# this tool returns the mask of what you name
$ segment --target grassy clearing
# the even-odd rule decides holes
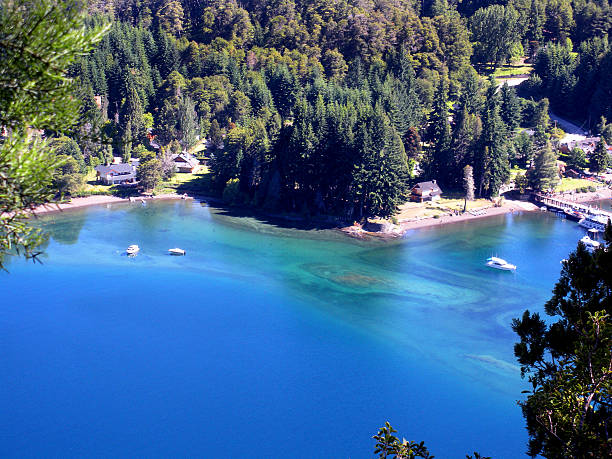
[[[518,75],[523,75],[531,73],[534,68],[530,65],[514,65],[510,64],[504,65],[499,67],[492,75],[497,78],[502,77],[508,77]]]
[[[456,211],[462,212],[464,208],[465,202],[463,198],[459,197],[450,196],[437,201],[420,203],[408,202],[401,206],[396,218],[399,220],[407,220],[436,217],[440,217]],[[467,210],[476,210],[492,206],[491,201],[484,199],[478,199],[467,203]]]
[[[200,166],[197,172],[192,174],[188,173],[177,173],[169,180],[162,182],[156,190],[156,193],[163,194],[175,193],[180,194],[187,192],[207,194],[211,188],[210,186],[211,180],[211,174],[206,166]]]
[[[96,171],[92,169],[86,174],[85,178],[85,182],[81,190],[84,194],[91,195],[113,195],[116,190],[116,186],[110,186],[97,183],[97,175]]]
[[[524,174],[526,173],[526,169],[522,169],[518,167],[513,167],[510,172],[510,176],[509,183],[512,183],[515,179],[518,174]]]
[[[584,188],[595,187],[603,185],[602,183],[583,179],[569,178],[563,178],[560,183],[555,189],[555,191],[560,192],[571,191],[580,189]]]

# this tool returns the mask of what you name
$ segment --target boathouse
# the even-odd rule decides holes
[[[419,202],[439,200],[441,196],[442,191],[436,181],[437,180],[422,182],[418,183],[412,188],[411,195],[411,201],[415,202]]]

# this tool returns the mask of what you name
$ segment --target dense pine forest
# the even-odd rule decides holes
[[[448,2],[444,0],[417,2],[405,0],[352,1],[252,0],[239,3],[234,0],[100,0],[87,2],[90,26],[111,23],[111,29],[94,51],[72,68],[83,103],[79,126],[73,136],[77,146],[65,139],[63,153],[76,158],[74,169],[108,163],[115,156],[142,158],[140,163],[154,169],[153,179],[170,175],[169,155],[190,148],[206,138],[211,177],[210,191],[224,196],[227,203],[311,215],[329,215],[346,219],[392,215],[416,179],[435,179],[448,189],[461,189],[466,166],[472,167],[475,191],[480,197],[496,197],[514,165],[535,169],[528,174],[530,186],[541,189],[549,184],[555,157],[550,141],[555,129],[548,119],[549,106],[565,117],[605,128],[600,117],[612,119],[612,55],[607,38],[612,26],[612,10],[606,1],[532,0]],[[486,78],[504,63],[527,59],[535,70],[518,91]]]

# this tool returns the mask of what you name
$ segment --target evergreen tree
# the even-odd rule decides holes
[[[591,172],[600,173],[605,171],[608,166],[608,161],[609,161],[606,144],[603,139],[600,139],[595,149],[591,155],[589,161],[589,168]]]
[[[587,161],[585,152],[581,149],[575,146],[569,153],[566,159],[566,163],[568,167],[580,170],[587,167]]]
[[[443,80],[441,80],[437,89],[430,118],[429,139],[431,146],[430,150],[431,160],[431,176],[435,178],[440,182],[444,184],[448,184],[452,183],[455,163],[452,155],[451,144],[450,127],[448,119],[447,94],[447,89]]]
[[[535,155],[534,142],[532,138],[527,132],[522,132],[514,138],[514,145],[516,154],[515,157],[516,165],[522,168],[530,168]]]
[[[120,150],[122,155],[122,159],[124,163],[128,163],[131,157],[131,153],[133,142],[133,138],[131,132],[131,122],[132,121],[128,120],[125,126],[123,133],[121,137]]]
[[[536,154],[533,167],[528,172],[528,182],[530,187],[537,191],[543,191],[553,189],[559,182],[559,174],[555,156],[548,141]]]
[[[192,147],[196,144],[199,133],[199,128],[197,114],[195,110],[195,105],[192,99],[187,96],[185,96],[180,99],[178,107],[178,126],[180,134],[180,139],[184,148],[188,149]]]
[[[265,79],[258,74],[254,78],[250,87],[250,98],[253,111],[256,113],[263,109],[267,109],[271,111],[275,111],[272,94],[266,84]]]
[[[49,140],[49,148],[58,156],[70,157],[74,159],[78,167],[79,172],[83,174],[86,173],[86,166],[84,158],[80,148],[76,141],[63,135],[62,137]]]
[[[295,77],[286,66],[281,65],[276,67],[273,71],[268,74],[268,86],[273,96],[275,105],[278,109],[279,113],[284,117],[288,117],[296,99],[296,96],[299,92],[299,88],[295,79]]]
[[[521,119],[521,109],[519,100],[514,89],[508,86],[507,81],[501,88],[501,99],[500,116],[508,128],[511,134],[518,127]]]
[[[53,177],[53,171],[61,163],[43,139],[28,134],[27,129],[48,129],[54,132],[67,132],[78,120],[80,99],[74,95],[74,81],[69,76],[69,68],[92,49],[106,31],[105,26],[87,27],[79,3],[44,0],[15,0],[1,3],[0,12],[0,41],[3,45],[0,60],[2,76],[0,80],[0,126],[9,130],[8,135],[0,144],[0,269],[5,253],[15,253],[34,259],[44,239],[40,230],[32,228],[29,210],[49,200],[53,194],[49,186]]]
[[[159,160],[153,152],[146,152],[145,154],[141,155],[139,165],[137,171],[137,178],[141,187],[145,190],[152,190],[161,182],[161,164]]]
[[[554,288],[552,297],[545,305],[545,312],[550,318],[543,321],[538,313],[525,312],[521,318],[513,320],[512,327],[520,339],[514,349],[523,376],[527,376],[533,388],[525,400],[520,403],[530,437],[528,454],[534,457],[538,455],[550,458],[569,458],[610,457],[612,453],[612,440],[610,428],[612,399],[612,324],[609,317],[612,312],[612,284],[610,274],[612,270],[612,232],[609,225],[605,233],[606,248],[590,253],[580,241],[576,250],[564,261],[561,276]]]
[[[506,128],[499,114],[499,98],[495,81],[491,78],[482,115],[482,132],[476,152],[475,158],[479,195],[483,197],[491,197],[497,195],[502,185],[509,177],[509,166],[505,134]]]
[[[539,9],[538,0],[531,0],[531,2],[528,20],[527,34],[527,38],[529,41],[530,51],[531,49],[530,55],[534,56],[543,40],[542,29],[542,21],[541,14]]]
[[[143,141],[146,133],[143,115],[144,115],[143,105],[133,82],[129,79],[126,101],[122,107],[121,120],[124,126],[125,139],[130,139],[132,143],[139,143]]]
[[[211,144],[216,148],[220,148],[223,143],[223,134],[219,125],[216,119],[213,119],[210,126],[209,137]]]
[[[355,217],[374,216],[388,217],[397,211],[397,207],[405,201],[407,189],[408,166],[404,148],[400,138],[388,119],[383,113],[382,108],[378,105],[370,116],[359,126],[356,138],[359,151],[359,157],[353,177],[353,194],[356,206]]]
[[[52,185],[53,189],[57,191],[61,197],[68,195],[73,196],[80,190],[83,185],[85,177],[78,162],[74,157],[65,155],[59,155],[60,166],[56,168],[53,174],[53,178]]]

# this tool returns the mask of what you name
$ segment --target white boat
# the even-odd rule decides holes
[[[578,224],[583,227],[589,229],[596,229],[603,232],[607,223],[608,219],[606,216],[600,215],[589,215],[579,220]]]
[[[600,247],[601,245],[599,242],[592,239],[587,235],[584,236],[584,237],[580,239],[580,242],[582,242],[588,250],[592,252],[593,251]]]
[[[186,253],[186,251],[182,249],[178,248],[171,248],[173,249],[169,249],[168,251],[170,255],[185,255]]]
[[[134,244],[135,245],[131,245],[126,249],[126,253],[129,255],[134,255],[138,253],[140,249],[139,246]]]
[[[509,271],[514,271],[516,270],[516,266],[507,262],[506,260],[496,257],[491,257],[487,259],[486,266],[497,269]]]

